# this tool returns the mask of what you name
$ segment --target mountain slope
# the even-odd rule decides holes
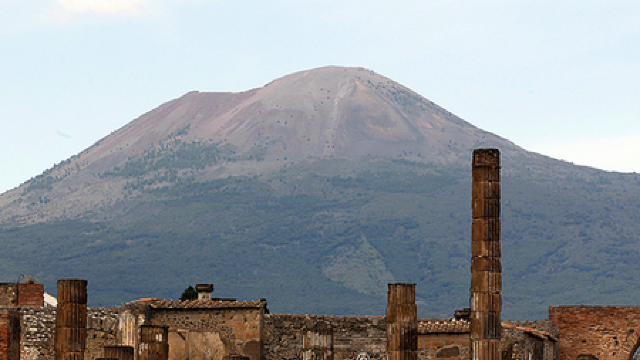
[[[8,281],[21,272],[42,278],[49,290],[60,276],[89,278],[93,303],[111,305],[143,296],[177,297],[188,283],[215,281],[218,296],[268,298],[272,311],[319,313],[383,313],[386,281],[416,281],[421,316],[450,316],[453,310],[468,305],[470,241],[470,157],[473,147],[499,147],[502,153],[504,300],[506,317],[543,317],[548,304],[634,301],[637,291],[628,288],[640,249],[636,214],[640,207],[640,187],[635,175],[610,173],[573,165],[528,152],[502,138],[475,127],[401,85],[366,69],[330,67],[296,73],[243,93],[189,93],[148,112],[77,155],[0,197],[0,244],[4,249],[0,274]]]
[[[90,148],[53,168],[24,185],[0,196],[0,218],[10,223],[26,224],[82,217],[88,211],[120,206],[119,201],[129,197],[130,186],[124,178],[156,179],[154,183],[170,183],[177,178],[193,176],[198,180],[250,173],[261,174],[288,163],[327,157],[355,160],[365,156],[395,157],[445,164],[453,162],[460,166],[465,163],[469,148],[490,145],[521,154],[526,153],[508,141],[474,127],[401,85],[365,69],[329,67],[291,74],[275,81],[262,88],[236,94],[226,93],[191,93],[162,105],[137,119],[103,139]]]

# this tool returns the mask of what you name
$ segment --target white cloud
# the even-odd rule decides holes
[[[585,165],[594,167],[605,170],[624,172],[640,172],[640,134],[602,139],[585,140],[559,144],[549,145],[535,149],[534,151],[543,153],[548,156],[572,162],[578,165]]]
[[[150,13],[150,0],[56,0],[54,7],[53,13],[58,19],[65,20],[76,15],[90,13],[99,15],[114,16],[119,16],[144,15]]]

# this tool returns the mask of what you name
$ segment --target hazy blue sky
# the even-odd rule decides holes
[[[401,1],[297,0],[293,1],[99,0],[0,0],[0,170],[0,192],[14,187],[85,148],[149,110],[189,91],[242,91],[261,86],[274,79],[296,71],[328,65],[363,66],[399,82],[477,126],[506,138],[527,149],[582,164],[611,170],[640,172],[640,1],[521,1],[517,0],[499,1]]]

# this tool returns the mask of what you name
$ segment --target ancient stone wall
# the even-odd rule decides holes
[[[594,359],[605,360],[629,360],[639,345],[640,321],[640,306],[549,306],[549,319],[558,330],[559,338],[559,349],[558,360]]]
[[[549,319],[527,321],[509,321],[503,322],[502,333],[502,345],[503,359],[518,360],[557,360],[558,352],[558,332]]]
[[[56,314],[56,308],[46,307],[32,307],[34,308],[21,309],[21,321],[22,325],[21,344],[21,360],[50,360],[54,358],[54,338]]]
[[[18,288],[17,283],[0,283],[0,307],[13,307],[17,306],[18,300],[17,296],[18,292]]]
[[[332,329],[333,339],[333,360],[356,359],[359,354],[366,353],[372,359],[386,359],[386,320],[382,317],[346,316],[312,315],[291,315],[269,314],[265,316],[264,340],[265,359],[272,360],[302,359],[305,350],[304,341],[305,330],[317,328],[317,324],[322,323]]]
[[[252,360],[262,360],[262,309],[258,307],[239,308],[241,307],[227,308],[153,308],[149,312],[146,324],[169,326],[169,343],[170,359],[190,358],[190,360],[215,359],[230,355],[242,355],[247,356]],[[174,351],[183,348],[182,353]]]
[[[431,333],[418,335],[418,359],[425,360],[468,360],[470,355],[470,336],[468,332],[466,333]]]
[[[54,360],[54,337],[57,308],[50,307],[21,308],[21,325],[22,329],[20,341],[21,346],[20,355],[20,360]],[[87,340],[85,352],[85,360],[92,360],[102,357],[102,345],[116,345],[118,308],[88,308],[87,321]]]
[[[504,322],[502,328],[501,351],[503,360],[557,360],[557,339],[549,333],[528,327],[512,325]]]
[[[97,307],[95,308],[88,308],[87,335],[87,341],[84,358],[86,360],[93,360],[103,357],[103,346],[108,345],[117,345],[118,319],[118,308],[109,308]]]

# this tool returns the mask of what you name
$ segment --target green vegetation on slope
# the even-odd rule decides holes
[[[470,242],[470,169],[445,168],[403,160],[369,159],[354,163],[340,160],[321,160],[285,167],[269,176],[233,177],[206,182],[180,182],[161,187],[141,186],[142,195],[122,203],[121,207],[152,207],[158,211],[129,221],[93,222],[89,219],[31,226],[0,232],[1,258],[0,274],[9,282],[18,273],[29,273],[43,280],[48,291],[54,290],[56,278],[81,277],[89,279],[92,305],[113,305],[140,297],[175,297],[190,283],[215,282],[217,296],[245,299],[268,298],[270,310],[281,313],[384,314],[387,279],[416,282],[420,317],[452,316],[454,310],[468,305]],[[502,242],[504,278],[504,318],[545,318],[547,305],[573,303],[632,303],[640,295],[631,282],[633,274],[640,269],[637,260],[640,250],[638,220],[638,183],[630,176],[603,173],[600,181],[569,179],[558,183],[517,175],[503,176]]]

